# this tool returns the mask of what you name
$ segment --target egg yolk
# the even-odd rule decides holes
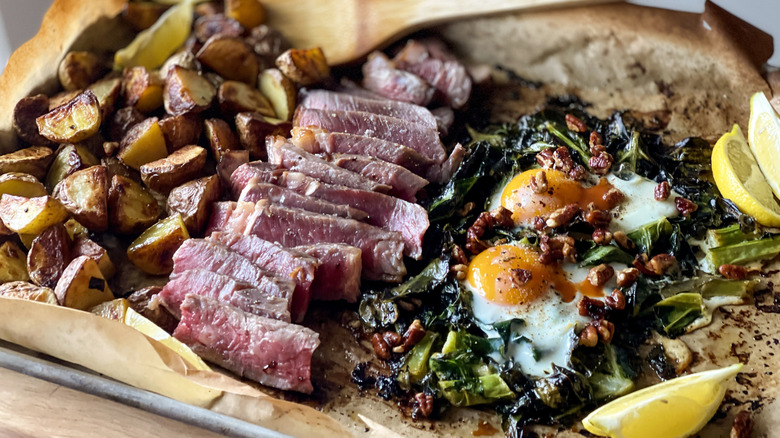
[[[472,259],[468,266],[466,279],[473,289],[487,300],[500,305],[520,305],[529,303],[546,295],[551,288],[558,292],[566,303],[572,301],[578,292],[584,295],[596,297],[604,295],[602,289],[591,285],[587,280],[576,284],[569,281],[563,269],[557,265],[545,265],[538,262],[539,254],[534,249],[512,245],[501,245],[485,250]]]
[[[535,217],[549,214],[570,204],[575,204],[585,210],[592,202],[597,209],[606,210],[613,206],[603,199],[605,194],[613,186],[605,179],[601,179],[598,184],[592,187],[583,187],[581,183],[570,178],[561,171],[549,169],[530,169],[516,176],[506,185],[501,195],[501,205],[512,212],[512,217],[516,225],[531,225]],[[546,173],[547,189],[540,193],[536,193],[531,182],[541,170]]]

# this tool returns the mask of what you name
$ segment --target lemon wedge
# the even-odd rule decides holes
[[[780,206],[775,199],[770,185],[758,165],[739,126],[735,124],[732,130],[721,137],[715,145],[712,154],[712,170],[715,183],[723,196],[733,201],[741,211],[752,216],[761,224],[775,227],[780,226]]]
[[[178,354],[198,370],[210,370],[203,360],[186,345],[171,336],[164,330],[131,308],[127,308],[123,321],[127,325],[134,328],[149,337],[158,341]]]
[[[194,11],[193,0],[185,0],[168,9],[151,27],[139,33],[133,41],[126,47],[116,52],[114,60],[116,68],[121,69],[130,66],[142,66],[150,70],[158,69],[177,49],[183,45],[190,34]]]
[[[742,364],[736,364],[728,367],[698,373],[673,379],[641,390],[619,398],[594,411],[583,420],[584,427],[593,434],[615,438],[667,438],[684,437],[695,433],[701,429],[715,413],[724,396],[728,383],[742,368]]]
[[[780,197],[780,160],[777,159],[780,155],[780,118],[763,92],[758,92],[751,97],[750,104],[751,111],[748,132],[748,142],[764,175],[776,196]]]

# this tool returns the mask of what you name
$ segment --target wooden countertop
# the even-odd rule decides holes
[[[120,437],[164,437],[217,438],[221,435],[190,425],[105,399],[12,371],[0,367],[0,436],[7,438],[32,438],[57,437],[89,438]]]

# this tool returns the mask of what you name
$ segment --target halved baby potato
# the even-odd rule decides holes
[[[204,111],[210,106],[216,93],[214,86],[204,77],[196,71],[187,69],[177,65],[173,65],[168,71],[163,95],[166,112],[172,115],[180,115],[188,113],[195,113]]]
[[[133,264],[144,272],[154,275],[167,275],[173,270],[173,255],[183,242],[190,237],[187,229],[179,213],[161,220],[146,230],[128,247],[127,252],[128,257]]]
[[[48,147],[38,146],[32,146],[32,147],[21,149],[8,154],[0,155],[0,174],[11,172],[28,173],[41,181],[46,176],[49,166],[54,158],[54,151]]]
[[[163,102],[163,83],[157,76],[148,71],[145,67],[138,66],[136,67],[129,67],[124,70],[122,78],[123,88],[126,104],[134,107],[143,113],[147,114],[162,106]]]
[[[310,49],[289,49],[276,58],[275,64],[283,74],[294,82],[304,86],[312,85],[320,82],[330,76],[330,69],[323,52],[321,48],[318,47]]]
[[[60,82],[64,90],[69,91],[81,90],[86,88],[98,80],[106,73],[107,69],[106,63],[93,53],[85,51],[72,51],[67,53],[60,63],[58,69],[58,74]]]
[[[217,95],[221,111],[225,117],[232,117],[237,113],[250,111],[259,113],[265,116],[271,117],[275,117],[275,112],[271,104],[258,89],[241,82],[228,80],[224,82],[219,88]]]
[[[7,228],[19,234],[37,235],[50,226],[65,221],[69,214],[67,209],[56,199],[50,196],[44,196],[29,198],[5,194],[0,199],[0,218]]]
[[[221,195],[220,182],[217,174],[187,182],[177,187],[172,190],[169,195],[167,205],[168,213],[172,215],[177,213],[181,214],[184,223],[190,233],[197,234],[203,230],[209,217],[211,205],[220,199]]]
[[[58,305],[58,301],[54,292],[51,288],[38,286],[26,281],[13,281],[0,285],[0,296],[10,298],[22,299],[50,304],[54,305]]]
[[[253,159],[266,159],[265,140],[268,135],[277,135],[288,136],[292,127],[290,123],[286,121],[265,117],[259,113],[251,112],[244,112],[236,115],[235,120],[241,146],[248,151]]]
[[[44,146],[52,143],[50,140],[40,135],[36,121],[37,118],[49,112],[49,97],[43,94],[40,94],[23,98],[15,105],[13,115],[13,127],[20,139],[32,145]]]
[[[87,148],[82,145],[75,145],[69,144],[60,148],[52,164],[46,177],[46,188],[51,191],[61,181],[68,176],[77,171],[99,164],[97,159]]]
[[[271,103],[274,109],[275,117],[279,119],[289,121],[291,118],[295,109],[297,93],[294,83],[288,78],[278,69],[266,69],[259,75],[259,88],[262,93]]]
[[[207,153],[204,148],[194,145],[188,145],[174,152],[165,158],[144,164],[140,169],[142,181],[150,188],[162,193],[167,193],[173,188],[200,175],[206,162]]]
[[[91,231],[105,231],[108,227],[108,213],[107,209],[108,189],[107,172],[105,166],[97,165],[76,172],[63,179],[54,189],[53,196],[60,200],[62,204],[74,217],[80,223]]]
[[[253,86],[257,83],[259,68],[259,60],[252,48],[239,38],[214,35],[206,41],[202,48],[197,52],[197,57],[200,62],[214,71],[227,80],[234,80],[243,82]]]
[[[73,258],[83,256],[92,258],[98,265],[101,272],[106,279],[110,278],[114,275],[116,271],[115,267],[108,254],[107,250],[92,240],[85,236],[83,236],[76,239],[73,243],[71,253]]]
[[[132,234],[139,233],[155,223],[160,216],[161,210],[154,196],[138,183],[124,176],[116,174],[112,177],[108,200],[109,223],[113,232],[124,234]]]
[[[212,157],[219,163],[224,153],[230,150],[239,149],[239,142],[237,137],[228,123],[221,119],[214,118],[205,120],[204,124],[205,128],[205,133],[210,145],[212,153]]]
[[[165,139],[156,117],[152,117],[137,124],[131,128],[121,142],[119,151],[117,156],[123,163],[132,168],[138,170],[143,165],[150,162],[164,158],[168,155]]]
[[[63,224],[55,224],[46,229],[33,240],[27,255],[27,269],[31,281],[37,285],[49,288],[54,288],[71,259],[71,239],[66,228]]]
[[[37,118],[36,123],[41,135],[50,140],[57,143],[75,143],[85,140],[95,134],[99,129],[102,119],[99,101],[92,90],[82,92],[68,102]]]
[[[101,303],[114,299],[113,295],[95,260],[86,256],[81,256],[73,259],[68,265],[56,285],[55,292],[60,305],[81,310],[87,310]]]
[[[0,175],[0,195],[7,194],[25,197],[29,198],[41,196],[45,196],[47,193],[46,189],[40,181],[31,175],[24,173],[11,172]]]
[[[26,257],[24,252],[17,244],[12,241],[5,241],[0,247],[0,283],[16,281],[28,281],[29,279],[26,262]]]

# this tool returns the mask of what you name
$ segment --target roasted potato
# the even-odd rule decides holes
[[[0,218],[6,227],[17,233],[24,234],[36,235],[52,225],[63,222],[68,216],[68,210],[56,199],[50,196],[44,196],[28,198],[5,194],[0,199]]]
[[[221,119],[207,119],[204,123],[206,136],[209,142],[213,158],[218,162],[221,160],[222,156],[226,151],[239,149],[239,143],[238,139],[228,124],[228,123]]]
[[[247,83],[251,86],[255,86],[257,82],[257,77],[259,70],[259,59],[252,49],[241,38],[227,37],[216,35],[210,38],[197,53],[197,57],[200,62],[228,80],[235,80]]]
[[[139,313],[169,333],[172,333],[178,324],[178,321],[164,306],[152,304],[152,299],[161,292],[162,288],[158,286],[150,286],[131,293],[126,299],[132,309]]]
[[[297,92],[295,86],[292,81],[288,78],[278,69],[266,69],[260,74],[259,81],[259,88],[262,93],[271,103],[274,109],[276,118],[287,121],[291,120],[292,115],[295,109]]]
[[[53,196],[58,199],[77,221],[91,231],[105,231],[108,227],[108,212],[107,208],[108,190],[107,170],[105,166],[97,165],[76,172],[63,179],[54,189]]]
[[[241,165],[249,162],[249,151],[243,150],[230,150],[222,153],[222,156],[218,165],[217,166],[217,174],[222,182],[226,187],[230,187],[230,178],[235,169]]]
[[[68,265],[56,285],[55,294],[60,305],[81,310],[87,310],[103,302],[115,299],[96,262],[91,257],[81,256],[73,259]]]
[[[64,225],[58,223],[47,228],[32,241],[27,256],[27,269],[31,281],[37,285],[49,288],[54,288],[71,259],[71,239]]]
[[[82,145],[75,145],[69,144],[59,149],[46,177],[46,188],[51,191],[61,181],[66,177],[79,170],[99,164],[97,159],[87,148]]]
[[[45,177],[50,164],[54,158],[54,151],[48,147],[36,146],[18,150],[14,152],[0,156],[0,174],[11,172],[27,173],[41,180]]]
[[[205,78],[196,71],[186,69],[175,64],[169,69],[165,83],[164,94],[164,104],[166,112],[172,115],[180,115],[188,113],[196,113],[201,112],[208,108],[213,100],[216,93],[214,86]]]
[[[62,91],[55,94],[49,97],[49,111],[53,110],[68,103],[80,94],[84,90],[73,90],[71,91]]]
[[[158,122],[163,133],[169,154],[187,145],[196,144],[199,139],[203,129],[202,118],[196,114],[189,113],[176,116],[171,116],[164,118]]]
[[[110,140],[115,141],[121,141],[127,134],[131,128],[145,120],[145,115],[133,107],[125,107],[116,111],[113,115],[109,123],[109,128],[108,132]]]
[[[86,90],[68,102],[37,118],[36,123],[41,135],[54,142],[61,143],[74,143],[82,141],[95,134],[98,130],[102,121],[99,101],[92,90]]]
[[[188,145],[176,151],[167,157],[142,165],[140,169],[142,181],[150,188],[162,193],[167,193],[173,188],[185,182],[193,179],[199,176],[206,162],[207,153],[205,149],[201,147],[193,145]]]
[[[134,107],[143,113],[147,114],[161,107],[163,103],[163,83],[157,76],[150,73],[145,67],[138,66],[136,67],[129,67],[124,70],[122,78],[122,86],[126,104]]]
[[[16,281],[28,281],[29,279],[26,262],[26,257],[24,252],[13,241],[5,241],[0,247],[0,283]]]
[[[152,117],[132,127],[121,141],[120,147],[117,157],[126,165],[137,170],[143,165],[150,162],[164,158],[168,155],[165,139],[156,117]]]
[[[58,305],[58,301],[54,292],[51,288],[38,286],[25,281],[13,281],[0,285],[0,296],[10,298],[23,299],[45,303],[54,305]]]
[[[111,116],[113,115],[116,103],[121,94],[121,78],[108,78],[100,80],[89,86],[89,89],[93,91],[98,100],[101,111],[102,120],[110,120]]]
[[[185,225],[190,233],[195,234],[199,234],[204,228],[209,217],[211,204],[219,200],[221,196],[220,182],[217,174],[187,182],[175,188],[170,192],[167,203],[167,210],[169,215],[180,214]]]
[[[180,51],[168,58],[160,69],[159,74],[162,79],[167,78],[168,73],[172,67],[177,66],[190,70],[197,71],[201,70],[200,64],[194,54],[188,51]]]
[[[60,63],[58,70],[58,74],[60,82],[64,90],[69,91],[81,90],[86,88],[101,78],[108,70],[107,65],[103,60],[93,53],[84,51],[72,51],[67,53]]]
[[[263,24],[253,28],[245,39],[248,44],[253,47],[256,54],[265,62],[272,66],[276,58],[286,50],[290,48],[290,44],[281,33],[276,30],[271,28]]]
[[[47,146],[53,144],[50,140],[40,135],[36,121],[37,118],[49,112],[49,100],[48,96],[41,94],[23,98],[14,106],[13,121],[13,126],[15,131],[20,139],[32,145]]]
[[[301,85],[306,86],[312,85],[320,82],[329,77],[330,73],[330,69],[321,48],[317,47],[310,49],[290,49],[281,54],[276,60],[275,64],[282,73],[294,82]]]
[[[101,159],[100,164],[106,167],[107,171],[107,178],[110,180],[115,175],[119,175],[133,180],[139,183],[141,182],[139,173],[131,169],[125,165],[116,157],[105,157]]]
[[[73,258],[82,256],[86,256],[91,258],[96,261],[101,272],[106,279],[112,278],[116,271],[115,267],[110,258],[106,249],[99,245],[97,243],[85,236],[81,236],[74,241],[71,252]]]
[[[185,240],[189,238],[189,234],[179,213],[161,220],[146,230],[128,247],[127,254],[131,262],[137,267],[148,274],[157,275],[166,275],[170,273],[173,267],[172,256]]]
[[[134,234],[139,233],[155,223],[160,216],[161,210],[154,196],[139,184],[128,178],[117,174],[112,177],[108,200],[109,223],[113,232],[125,234]]]
[[[235,120],[241,146],[250,152],[250,156],[254,159],[266,159],[265,138],[269,135],[277,135],[288,136],[292,125],[288,122],[264,117],[258,113],[246,112],[237,114]]]
[[[89,233],[89,230],[74,219],[71,218],[64,222],[64,225],[72,242],[81,237],[88,237]]]
[[[141,2],[129,1],[124,4],[122,13],[122,17],[135,31],[139,32],[152,26],[170,6],[147,1]]]
[[[245,28],[237,21],[222,14],[213,14],[199,17],[195,22],[193,28],[193,32],[199,41],[203,43],[207,41],[211,36],[218,35],[228,37],[241,37],[245,32]]]
[[[225,15],[236,20],[246,28],[250,29],[263,23],[266,17],[266,13],[264,8],[260,1],[256,0],[225,0]]]
[[[269,117],[275,117],[275,112],[271,104],[262,94],[257,88],[251,87],[243,82],[233,81],[226,81],[219,87],[217,95],[221,111],[224,117],[233,117],[236,113],[243,112],[256,112]]]
[[[31,175],[23,173],[11,172],[0,175],[0,195],[7,194],[30,198],[40,196],[44,196],[48,193],[40,181]]]

